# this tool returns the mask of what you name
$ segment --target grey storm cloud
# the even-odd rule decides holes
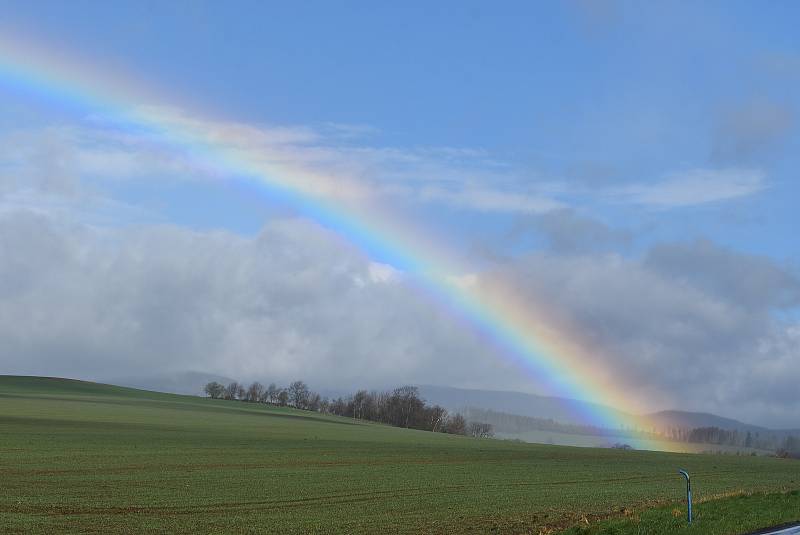
[[[171,225],[93,226],[58,215],[45,215],[24,210],[0,210],[0,366],[3,372],[101,378],[165,374],[195,370],[238,378],[283,381],[302,378],[318,388],[382,387],[404,382],[530,390],[537,382],[482,344],[471,328],[460,323],[405,281],[404,275],[374,263],[332,233],[306,220],[273,220],[252,238],[223,231],[198,231]],[[711,411],[767,424],[795,426],[800,403],[794,393],[800,380],[800,327],[778,314],[797,306],[800,287],[797,275],[765,258],[739,253],[709,242],[659,244],[640,258],[607,252],[549,251],[515,258],[477,276],[482,279],[500,276],[512,282],[521,294],[569,321],[589,349],[600,348],[594,356],[608,372],[619,376],[646,408],[679,408]]]

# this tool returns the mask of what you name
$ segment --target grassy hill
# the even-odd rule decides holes
[[[475,439],[394,428],[283,408],[160,393],[61,379],[0,376],[0,532],[7,533],[163,533],[403,533],[537,533],[607,517],[632,517],[641,509],[661,504],[666,522],[676,522],[671,512],[683,496],[683,484],[675,470],[683,466],[693,474],[696,497],[701,500],[744,492],[781,492],[800,488],[800,462],[758,457],[714,456],[561,447]],[[779,497],[789,503],[767,513],[747,512],[730,532],[800,518],[800,500],[795,493]],[[703,505],[698,505],[699,521],[691,533],[703,533]]]

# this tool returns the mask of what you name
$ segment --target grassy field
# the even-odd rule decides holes
[[[702,502],[696,505],[692,526],[687,526],[685,507],[661,507],[648,509],[641,511],[630,511],[616,518],[601,521],[592,525],[576,526],[568,530],[564,535],[663,535],[677,533],[688,535],[724,535],[734,533],[752,532],[766,525],[774,526],[796,522],[800,511],[800,491],[796,490],[784,493],[759,493],[753,494],[743,493],[736,495]]]
[[[607,447],[615,443],[626,443],[631,441],[627,436],[600,436],[572,434],[540,430],[534,430],[517,433],[497,433],[497,437],[512,440],[520,440],[526,442],[541,444],[553,444],[584,447]],[[716,453],[770,455],[771,451],[735,446],[706,444],[698,443],[673,442],[669,444],[671,451],[679,451],[687,453]]]
[[[671,530],[684,524],[671,514],[684,494],[683,480],[674,472],[682,466],[691,471],[698,501],[741,492],[785,492],[800,489],[800,462],[759,457],[713,456],[560,447],[475,439],[394,428],[268,406],[155,393],[67,380],[0,376],[0,533],[407,533],[540,533],[580,525],[610,533],[652,533],[641,528],[648,521]],[[760,497],[739,498],[728,519],[741,515],[743,522],[728,522],[726,534],[800,517],[797,494],[761,497],[781,505],[760,516],[753,505]],[[712,516],[705,504],[698,506],[698,514]],[[622,525],[594,524],[605,517]],[[615,531],[625,524],[641,531]]]

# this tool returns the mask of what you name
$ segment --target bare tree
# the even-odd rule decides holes
[[[493,426],[489,423],[473,422],[468,425],[466,418],[460,413],[449,415],[446,409],[437,405],[429,406],[419,396],[417,387],[403,386],[388,392],[368,392],[364,390],[357,391],[353,396],[344,399],[340,397],[329,402],[319,402],[320,410],[336,415],[381,422],[394,426],[463,435],[485,438],[494,436]],[[319,396],[311,392],[308,407],[317,410]],[[294,383],[290,390],[295,391]]]
[[[374,400],[375,408],[374,420],[384,423],[391,423],[391,394],[387,392],[372,392],[372,396]]]
[[[368,391],[364,390],[358,390],[352,399],[352,417],[358,419],[371,419],[368,413],[370,403]]]
[[[224,399],[231,400],[241,399],[243,395],[241,397],[239,393],[244,391],[244,389],[238,382],[234,381],[227,386],[224,391]]]
[[[434,432],[438,432],[442,431],[446,423],[448,415],[447,410],[437,405],[436,405],[428,409],[428,421],[430,430]]]
[[[285,389],[282,388],[278,390],[277,397],[277,404],[283,407],[288,405],[289,399],[289,392]]]
[[[225,391],[225,387],[221,383],[214,381],[205,384],[204,390],[207,395],[213,399],[219,399],[223,397]]]
[[[341,416],[347,416],[347,402],[340,397],[331,401],[329,405],[329,409],[330,413]]]
[[[319,411],[321,404],[321,397],[317,392],[313,392],[308,396],[307,409],[313,411]]]
[[[307,408],[309,396],[310,392],[307,385],[302,381],[297,381],[292,382],[288,388],[289,398],[294,407],[301,409]]]
[[[424,401],[419,398],[417,387],[407,385],[398,388],[393,391],[392,397],[393,413],[394,411],[393,419],[396,425],[404,427],[418,427],[415,416],[421,413],[421,409],[424,408]]]
[[[464,418],[461,414],[457,413],[452,416],[448,418],[445,428],[445,432],[451,434],[465,435],[467,430],[466,427],[466,422]]]
[[[281,389],[273,382],[267,387],[266,391],[266,395],[267,403],[276,404],[278,403],[278,396]]]
[[[260,402],[264,392],[264,388],[262,384],[256,381],[251,384],[248,388],[245,396],[245,400],[251,402]]]
[[[479,422],[470,422],[468,429],[468,434],[473,437],[478,438],[490,438],[494,436],[493,428],[491,424]]]

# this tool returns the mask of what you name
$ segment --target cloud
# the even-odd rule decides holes
[[[795,426],[800,399],[788,395],[800,380],[797,340],[800,324],[779,317],[775,311],[800,305],[800,277],[762,257],[735,252],[707,242],[684,244],[661,244],[642,258],[626,258],[613,254],[573,256],[535,254],[505,266],[497,275],[512,283],[522,296],[542,307],[562,325],[561,329],[589,350],[599,367],[620,378],[634,398],[662,407],[669,406],[690,410],[704,410],[768,425]]]
[[[140,375],[143,368],[160,375],[192,369],[245,379],[286,381],[301,377],[317,387],[388,386],[403,382],[438,383],[476,387],[531,390],[539,379],[523,374],[495,349],[485,346],[472,330],[406,284],[405,274],[370,260],[318,225],[301,219],[275,220],[252,238],[219,231],[200,232],[163,224],[116,227],[91,226],[57,215],[18,210],[0,211],[0,337],[3,341],[0,364],[4,372],[102,378]],[[470,286],[501,278],[559,322],[564,334],[584,346],[603,370],[624,383],[634,397],[646,401],[641,410],[675,407],[716,412],[775,425],[790,425],[800,406],[794,393],[800,374],[796,364],[799,326],[776,318],[775,311],[792,309],[800,304],[800,283],[796,274],[763,258],[731,251],[709,242],[660,244],[640,259],[605,253],[573,255],[538,253],[510,259],[492,269],[459,278]]]
[[[380,133],[379,129],[370,125],[328,122],[322,125],[322,130],[326,133],[333,137],[341,139],[359,139],[373,136]]]
[[[196,369],[233,377],[283,381],[300,377],[320,387],[386,386],[409,382],[526,390],[536,384],[439,307],[411,289],[403,273],[370,260],[336,236],[307,220],[274,220],[255,237],[180,228],[92,189],[94,181],[154,180],[202,180],[216,177],[215,163],[156,144],[148,136],[94,125],[17,133],[0,153],[0,336],[0,365],[7,372],[102,378],[138,374],[143,367],[158,373]],[[548,241],[547,252],[499,260],[497,270],[458,275],[461,284],[478,284],[499,276],[568,325],[565,335],[579,338],[610,374],[618,375],[652,408],[681,407],[787,423],[800,407],[788,393],[798,383],[797,325],[786,319],[798,305],[797,274],[765,258],[739,253],[709,242],[659,244],[638,258],[614,254],[630,240],[629,234],[566,207],[571,195],[594,194],[596,198],[659,208],[677,208],[746,197],[768,187],[764,172],[750,168],[696,169],[621,188],[610,184],[589,191],[557,181],[525,180],[481,150],[440,147],[404,148],[339,144],[314,129],[253,126],[191,119],[159,109],[167,121],[203,134],[198,146],[210,141],[257,166],[289,173],[287,180],[345,202],[389,200],[447,205],[475,212],[529,214],[523,219]],[[137,221],[137,225],[117,225],[120,217]]]
[[[613,228],[601,221],[578,213],[571,209],[560,209],[550,211],[536,216],[519,220],[512,233],[516,236],[526,231],[531,230],[543,237],[549,250],[558,253],[570,254],[619,250],[628,246],[633,237],[631,232]]]
[[[762,310],[788,308],[800,306],[800,282],[794,274],[767,258],[754,255],[743,255],[719,246],[708,240],[698,240],[690,243],[668,243],[655,245],[644,258],[644,264],[650,269],[681,284],[690,284],[718,297],[732,301],[749,310]]]
[[[203,171],[198,165],[166,145],[158,145],[140,133],[129,133],[114,129],[95,126],[62,125],[31,129],[22,129],[3,133],[0,137],[0,185],[0,193],[12,191],[25,190],[64,197],[86,194],[88,182],[95,181],[110,183],[135,179],[152,180],[156,177],[173,180],[190,175],[199,178],[203,176]]]
[[[4,372],[102,378],[141,374],[143,368],[156,375],[192,369],[241,378],[287,381],[300,377],[319,387],[342,388],[395,385],[405,381],[426,382],[447,381],[468,384],[478,377],[513,377],[512,372],[448,315],[410,289],[394,269],[372,262],[329,232],[306,220],[276,220],[251,239],[224,232],[197,232],[170,225],[145,225],[123,228],[99,228],[53,216],[20,211],[0,213],[0,338],[3,342],[0,365]]]
[[[506,214],[541,214],[567,208],[584,198],[596,202],[625,203],[665,209],[730,200],[754,194],[767,186],[764,172],[751,168],[694,169],[668,175],[656,181],[635,183],[621,187],[606,179],[613,169],[605,168],[603,181],[571,180],[545,177],[495,159],[483,149],[451,147],[397,147],[353,143],[351,139],[366,128],[343,125],[324,125],[320,128],[261,125],[195,118],[173,108],[143,108],[140,112],[168,131],[181,132],[179,143],[172,135],[162,139],[160,131],[122,129],[93,116],[86,124],[6,133],[0,156],[0,195],[21,189],[34,189],[61,196],[85,194],[98,185],[135,180],[140,184],[215,181],[237,176],[259,177],[306,195],[352,207],[399,203],[409,206],[439,204],[467,212]]]
[[[76,170],[75,154],[70,149],[72,145],[65,140],[66,130],[59,128],[46,128],[39,130],[22,130],[0,136],[0,195],[21,189],[35,190],[42,193],[63,196],[74,196],[80,191],[80,178]]]
[[[396,147],[354,143],[361,135],[378,135],[366,126],[327,124],[318,128],[257,125],[192,117],[175,108],[147,107],[139,112],[162,127],[153,131],[146,129],[122,129],[117,125],[105,123],[101,117],[93,117],[85,124],[6,133],[0,156],[0,193],[33,187],[60,194],[73,193],[90,183],[98,184],[137,180],[141,183],[215,180],[244,175],[278,181],[282,185],[328,201],[357,204],[400,201],[409,204],[441,204],[468,211],[507,213],[545,211],[563,206],[550,184],[528,178],[524,180],[509,165],[495,160],[482,149],[453,147]],[[161,130],[181,133],[179,143],[171,136],[163,137]]]
[[[562,208],[564,204],[548,197],[515,192],[489,189],[478,187],[467,187],[455,190],[447,188],[432,186],[425,186],[419,189],[419,198],[423,201],[430,201],[440,202],[454,206],[467,207],[474,210],[485,212],[525,213],[543,213]]]
[[[786,138],[793,128],[795,121],[793,109],[787,105],[761,100],[749,102],[738,107],[728,110],[718,119],[713,138],[712,158],[717,161],[728,162],[746,161],[751,159]]]
[[[761,191],[767,187],[766,175],[763,171],[755,169],[726,168],[728,169],[695,169],[669,175],[658,181],[647,183],[635,184],[616,190],[614,195],[623,201],[663,209],[685,207],[725,201],[751,196]]]

